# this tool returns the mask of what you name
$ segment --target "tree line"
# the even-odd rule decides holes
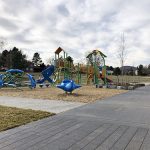
[[[150,76],[150,64],[147,66],[145,66],[141,64],[139,66],[135,67],[130,66],[128,70],[126,71],[124,68],[126,67],[123,68],[117,67],[113,68],[112,66],[108,67],[110,66],[107,66],[107,70],[109,70],[113,71],[113,75],[122,75],[122,69],[124,70],[124,74],[123,75],[133,75],[146,76]]]
[[[39,53],[37,52],[35,52],[32,58],[32,61],[28,60],[26,55],[24,54],[23,54],[22,50],[18,49],[20,48],[15,47],[9,50],[3,50],[0,54],[0,71],[6,71],[6,70],[11,68],[16,69],[20,69],[25,71],[29,71],[40,72],[46,68],[47,67],[43,62],[41,58]],[[68,62],[73,63],[73,61],[72,57],[68,56],[66,59]]]
[[[9,50],[3,50],[0,54],[0,70],[6,70],[11,68],[15,68],[20,69],[25,71],[29,71],[40,72],[44,69],[46,68],[46,66],[43,62],[41,58],[39,53],[38,52],[34,53],[34,54],[31,61],[27,59],[27,57],[19,48],[15,47]],[[138,75],[145,76],[150,75],[150,63],[148,66],[144,66],[141,64],[133,69],[131,66],[127,73],[124,74],[127,75],[135,75],[135,70],[137,71]],[[121,75],[121,70],[123,69],[119,67],[107,66],[107,70],[112,71],[114,75]],[[69,56],[68,55],[67,61],[73,62],[73,59]],[[125,70],[124,68],[123,70]]]
[[[0,53],[0,70],[6,70],[11,68],[15,68],[20,69],[25,71],[29,71],[33,69],[33,71],[38,72],[42,71],[46,66],[43,62],[41,58],[39,53],[38,52],[34,53],[32,60],[33,61],[28,60],[26,55],[24,54],[23,53],[19,48],[15,47],[9,50],[5,50]]]

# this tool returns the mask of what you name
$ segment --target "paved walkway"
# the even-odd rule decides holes
[[[150,86],[146,86],[138,89],[127,93],[112,97],[102,101],[98,101],[92,104],[85,105],[68,111],[49,118],[44,119],[36,122],[31,123],[27,125],[16,128],[0,133],[0,150],[82,150],[146,150],[150,150]]]
[[[27,109],[39,110],[44,111],[56,113],[60,113],[65,111],[81,106],[86,104],[84,103],[74,102],[70,102],[54,100],[46,100],[34,99],[24,98],[10,97],[4,96],[0,96],[0,105],[2,105],[6,106],[22,108]]]

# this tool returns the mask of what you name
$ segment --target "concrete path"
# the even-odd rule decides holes
[[[40,110],[49,112],[58,113],[66,111],[86,104],[83,103],[73,102],[60,101],[54,100],[46,100],[34,99],[24,98],[10,97],[4,96],[0,96],[0,105],[2,105],[6,106],[22,108],[27,109]]]
[[[0,150],[82,150],[146,150],[150,150],[150,86],[146,86],[124,94],[118,95],[104,100],[95,102],[95,103],[82,106],[57,115],[53,117],[44,119],[36,122],[31,123],[27,125],[0,133]]]
[[[129,91],[129,92],[112,97],[105,100],[95,102],[95,103],[89,105],[85,105],[84,107],[77,108],[63,114],[64,115],[68,116],[68,114],[75,117],[75,116],[79,118],[79,117],[86,120],[92,119],[93,120],[99,120],[108,121],[114,123],[119,123],[129,125],[147,127],[145,128],[150,128],[150,86],[146,86],[146,87],[139,88],[133,91]]]

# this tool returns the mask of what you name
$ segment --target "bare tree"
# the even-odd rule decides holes
[[[0,41],[0,48],[2,51],[5,44],[4,41]]]
[[[118,54],[120,55],[118,55],[120,60],[121,68],[121,75],[125,74],[124,73],[124,65],[127,54],[126,48],[125,37],[124,33],[121,34],[121,39],[119,51]]]
[[[55,64],[54,59],[54,57],[51,57],[47,59],[46,62],[46,63],[50,65],[54,65]]]
[[[0,50],[2,51],[4,48],[6,44],[6,40],[4,38],[0,38]]]

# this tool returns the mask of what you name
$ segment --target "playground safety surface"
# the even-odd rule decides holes
[[[74,91],[73,94],[65,94],[64,91],[61,90],[55,87],[43,88],[37,88],[33,90],[31,90],[28,88],[22,88],[23,90],[12,89],[6,88],[0,89],[0,96],[5,96],[20,97],[27,98],[40,99],[55,100],[59,100],[75,102],[90,103],[95,101],[98,100],[113,96],[118,94],[128,92],[125,90],[109,89],[95,88],[95,86],[84,86]]]
[[[47,150],[87,150],[150,150],[150,103],[149,99],[150,95],[150,86],[147,86],[119,95],[89,104],[82,106],[58,115],[35,122],[31,123],[27,125],[16,128],[0,133],[0,149],[3,150]]]

